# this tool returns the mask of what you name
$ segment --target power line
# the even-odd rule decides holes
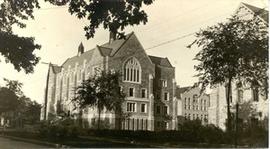
[[[195,34],[197,32],[193,32],[193,33],[186,34],[179,37],[175,38],[171,40],[166,41],[159,44],[153,46],[145,49],[145,50],[149,50],[154,48],[168,44],[181,39],[188,37]]]

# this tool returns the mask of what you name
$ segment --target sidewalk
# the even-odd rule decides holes
[[[11,139],[12,140],[26,142],[35,144],[39,145],[48,146],[46,147],[61,148],[59,147],[64,148],[69,148],[69,147],[64,145],[52,143],[50,142],[42,141],[33,139],[29,139],[18,137],[3,135],[1,133],[0,137],[5,138]]]

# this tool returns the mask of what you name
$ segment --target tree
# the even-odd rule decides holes
[[[96,107],[98,111],[98,130],[100,127],[100,116],[102,111],[106,110],[115,112],[117,114],[121,115],[123,114],[122,107],[122,103],[124,102],[125,96],[120,89],[119,81],[120,73],[118,72],[110,72],[102,71],[101,74],[98,74],[93,77],[91,77],[88,79],[83,81],[81,85],[76,88],[76,96],[72,101],[80,110],[89,106],[92,107]]]
[[[5,78],[4,79],[5,83],[6,82],[5,86],[12,91],[17,95],[19,96],[23,95],[23,93],[21,89],[22,89],[23,84],[20,82],[16,80],[9,80]]]
[[[42,106],[35,101],[33,101],[29,98],[25,96],[23,96],[19,98],[20,108],[17,110],[15,111],[19,114],[16,115],[20,115],[19,118],[24,122],[30,124],[34,124],[39,121],[40,117],[41,107]]]
[[[15,24],[21,28],[25,28],[26,24],[22,22],[29,19],[29,18],[34,19],[33,12],[33,8],[39,8],[38,0],[29,0],[25,1],[11,0],[4,0],[0,2],[0,21],[1,19],[0,28],[0,51],[1,55],[5,57],[5,61],[12,64],[17,71],[20,71],[22,68],[27,73],[33,72],[33,67],[39,62],[39,58],[33,53],[35,49],[40,49],[40,45],[34,43],[34,37],[22,37],[17,35],[13,33],[13,28]]]
[[[1,87],[0,90],[0,114],[2,114],[12,111],[16,110],[18,105],[19,105],[18,98],[18,96],[11,90],[5,87]]]
[[[195,70],[199,72],[196,76],[199,77],[199,83],[202,87],[202,91],[208,86],[212,87],[219,84],[226,84],[227,90],[226,96],[227,108],[227,130],[231,131],[231,119],[230,104],[232,83],[235,79],[253,87],[260,88],[262,91],[266,88],[264,84],[268,84],[268,30],[266,25],[262,25],[260,21],[255,17],[249,20],[245,20],[241,19],[236,16],[232,16],[227,22],[218,24],[207,28],[196,33],[196,39],[190,46],[195,44],[201,49],[194,58],[199,61],[199,64],[195,66]]]
[[[69,11],[72,15],[76,15],[80,19],[85,19],[85,18],[89,21],[89,25],[85,26],[84,29],[85,30],[87,39],[94,37],[97,28],[101,25],[103,25],[103,28],[108,30],[115,35],[118,35],[120,38],[124,36],[124,32],[120,32],[120,30],[123,31],[125,27],[129,25],[133,26],[134,25],[138,25],[141,23],[146,24],[147,20],[148,21],[146,12],[140,8],[144,5],[142,4],[148,5],[152,4],[154,0],[87,0],[44,0],[56,5],[69,5]]]

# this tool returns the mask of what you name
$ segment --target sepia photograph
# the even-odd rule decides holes
[[[269,148],[269,142],[269,0],[264,0],[0,0],[0,149],[67,148]]]

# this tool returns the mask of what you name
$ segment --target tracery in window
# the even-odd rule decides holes
[[[141,68],[139,63],[138,60],[137,60],[133,57],[129,59],[124,63],[123,71],[124,73],[123,77],[124,81],[131,82],[138,82],[136,83],[140,82],[141,74]]]

